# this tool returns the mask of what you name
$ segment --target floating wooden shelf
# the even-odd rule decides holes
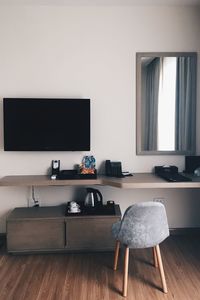
[[[98,176],[97,179],[86,179],[54,180],[50,179],[50,176],[44,175],[26,175],[6,176],[0,179],[0,186],[61,186],[82,186],[99,185],[110,186],[118,188],[143,188],[141,189],[148,188],[200,188],[200,181],[182,182],[168,182],[158,177],[151,173],[135,173],[133,177],[118,178],[102,176]]]

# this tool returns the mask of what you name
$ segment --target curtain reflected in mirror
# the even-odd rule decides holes
[[[147,154],[150,152],[153,154],[177,153],[175,154],[193,153],[195,148],[195,136],[196,120],[195,116],[196,112],[196,55],[193,53],[182,54],[170,53],[151,53],[137,53],[137,89],[141,89],[137,93],[137,120],[139,132],[137,132],[137,143],[141,144],[136,148],[139,149],[138,154]]]

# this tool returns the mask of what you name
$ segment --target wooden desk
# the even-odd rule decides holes
[[[0,179],[0,186],[61,186],[80,186],[101,185],[114,187],[119,188],[132,188],[130,189],[140,188],[144,189],[145,188],[171,188],[200,188],[200,181],[184,182],[168,182],[158,177],[151,173],[137,173],[133,175],[135,176],[123,178],[119,178],[100,176],[96,179],[62,180],[51,180],[49,176],[43,175],[28,175],[20,176],[22,175],[10,176],[6,176]]]
[[[157,188],[155,189],[162,188],[192,188],[200,188],[200,181],[198,182],[190,181],[192,182],[168,182],[161,178],[151,173],[137,173],[133,175],[135,176],[123,178],[111,178],[107,177],[103,178],[103,184],[109,186],[120,188],[138,189],[143,188],[141,189],[148,188]]]
[[[0,179],[0,186],[72,186],[93,185],[97,185],[102,184],[102,178],[94,179],[87,179],[61,180],[54,180],[50,179],[50,176],[44,175],[18,175],[14,176],[6,176]]]

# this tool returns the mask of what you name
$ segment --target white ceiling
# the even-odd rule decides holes
[[[181,5],[200,5],[200,0],[0,0],[0,4],[7,5],[5,4],[12,5],[63,5],[149,5]]]

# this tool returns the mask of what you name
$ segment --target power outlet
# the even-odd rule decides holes
[[[165,198],[164,197],[160,197],[158,198],[154,198],[153,200],[154,202],[158,202],[164,204],[165,200]]]

